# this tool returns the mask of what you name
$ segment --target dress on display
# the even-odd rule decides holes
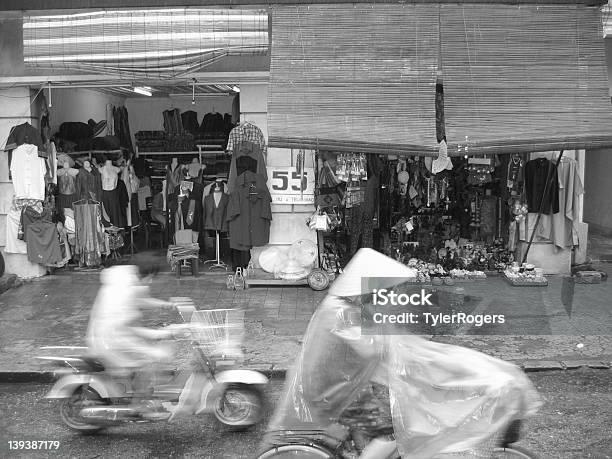
[[[111,164],[107,164],[100,169],[100,171],[102,182],[102,201],[105,210],[111,222],[114,226],[122,228],[126,226],[126,205],[122,206],[119,192],[118,181],[118,175],[121,169]],[[128,194],[126,190],[124,194]],[[123,187],[125,191],[125,185]]]
[[[77,200],[88,199],[92,199],[100,202],[102,192],[101,177],[99,171],[92,167],[91,172],[84,168],[80,169],[76,177],[76,190]]]
[[[103,250],[105,237],[101,222],[101,212],[100,203],[87,202],[74,204],[75,226],[75,252],[78,256],[79,261],[82,265],[91,266],[99,266],[101,263],[101,257]]]

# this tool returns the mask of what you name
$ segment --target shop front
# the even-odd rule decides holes
[[[360,247],[371,247],[419,269],[421,281],[440,283],[503,273],[513,284],[547,284],[543,274],[568,274],[573,263],[585,262],[587,227],[582,220],[585,149],[608,146],[612,140],[607,128],[611,116],[599,9],[582,5],[537,6],[420,4],[398,5],[353,5],[279,6],[272,9],[272,44],[268,130],[270,147],[303,150],[316,156],[316,209],[307,222],[317,231],[322,266],[337,273]]]
[[[247,266],[251,245],[267,244],[269,237],[239,242],[240,231],[229,231],[231,226],[239,229],[245,209],[236,209],[234,226],[224,219],[233,200],[231,191],[238,190],[244,168],[264,177],[258,194],[266,195],[266,100],[268,33],[268,15],[265,10],[189,9],[94,11],[76,14],[28,14],[11,19],[23,36],[20,48],[22,75],[3,76],[0,95],[13,102],[2,121],[2,211],[6,216],[6,226],[2,228],[2,244],[8,270],[24,277],[34,277],[71,262],[83,269],[98,268],[136,251],[135,240],[139,240],[139,250],[185,244],[198,257],[215,259],[219,245],[226,263]],[[30,215],[35,232],[44,227],[45,242],[31,247],[27,241],[30,223],[24,215]],[[239,161],[244,152],[260,161],[254,168]],[[22,154],[26,148],[36,149],[36,155]]]

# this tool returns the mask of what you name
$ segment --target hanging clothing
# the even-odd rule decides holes
[[[50,210],[42,208],[40,205],[36,206],[26,206],[22,209],[20,222],[21,228],[19,232],[20,236],[19,238],[27,242],[27,231],[29,226],[36,223],[41,222],[45,222],[52,223],[52,214]]]
[[[247,268],[251,259],[251,255],[250,250],[241,250],[231,249],[230,251],[231,255],[232,269],[235,272],[238,267],[245,269]]]
[[[47,160],[47,167],[49,175],[49,181],[52,183],[57,184],[57,164],[58,166],[57,157],[57,152],[56,147],[54,142],[49,142],[49,150]]]
[[[573,159],[567,158],[563,158],[558,168],[559,192],[559,205],[560,211],[552,216],[551,229],[552,240],[557,248],[566,248],[576,246],[579,244],[577,227],[575,225],[578,223],[579,213],[578,205],[580,196],[584,193],[583,185],[578,171],[577,162]]]
[[[254,247],[266,245],[269,241],[272,216],[271,209],[271,197],[264,178],[260,175],[250,172],[246,172],[237,178],[236,190],[230,194],[227,212],[227,217],[229,229],[230,248],[240,250],[246,250]]]
[[[72,208],[72,203],[77,200],[76,187],[76,178],[79,172],[79,169],[69,168],[62,168],[57,171],[58,189],[59,193],[56,198],[56,205],[57,211],[61,214],[63,214],[63,208]]]
[[[30,262],[45,265],[55,265],[61,262],[63,257],[61,252],[59,234],[54,223],[47,221],[38,221],[28,226],[26,236],[28,258]]]
[[[16,199],[29,199],[44,200],[45,196],[45,186],[46,164],[44,159],[39,157],[38,152],[38,146],[24,143],[13,150],[10,167],[15,195]]]
[[[26,122],[12,128],[7,139],[4,150],[6,151],[13,150],[22,145],[26,144],[35,146],[40,157],[45,158],[47,157],[44,151],[41,133],[29,123]]]
[[[105,234],[102,227],[101,220],[101,213],[100,204],[96,203],[74,203],[75,227],[75,253],[78,254],[80,263],[87,266],[99,266],[101,263],[101,256],[105,240]]]
[[[84,168],[80,169],[76,177],[76,181],[75,185],[77,200],[92,199],[97,201],[101,200],[102,189],[101,176],[99,171],[92,167],[91,172]]]
[[[187,195],[182,198],[179,196],[181,192],[180,185],[175,188],[174,194],[178,196],[178,201],[182,203],[180,209],[181,207],[184,224],[184,229],[190,229],[195,232],[199,232],[202,226],[203,204],[203,185],[196,182],[190,182],[193,183],[193,189],[190,191],[186,191]],[[175,212],[177,209],[171,209]]]
[[[247,170],[259,174],[267,181],[267,174],[266,163],[260,145],[246,141],[236,146],[236,150],[231,160],[227,186],[228,188],[228,192],[231,194],[235,186],[237,177]]]
[[[178,164],[174,167],[171,165],[167,166],[166,170],[166,174],[167,188],[169,190],[169,194],[174,192],[175,188],[179,185],[181,181],[184,177],[182,166]]]
[[[533,212],[537,213],[539,211],[540,203],[543,197],[546,186],[547,179],[550,174],[550,183],[548,189],[546,198],[542,204],[542,214],[549,214],[559,212],[559,184],[557,171],[554,171],[554,164],[546,158],[538,158],[528,162],[525,166],[525,188],[527,201],[529,212]]]
[[[238,144],[245,142],[252,142],[259,146],[261,152],[266,158],[267,154],[267,150],[265,138],[260,128],[253,124],[247,121],[239,124],[229,133],[227,148],[226,149],[229,154],[234,154],[237,149]]]
[[[19,232],[21,224],[21,219],[22,209],[12,205],[7,214],[6,227],[6,244],[4,249],[6,253],[10,253],[27,254],[27,247],[26,242],[19,238]]]
[[[122,179],[126,187],[128,197],[128,201],[126,213],[127,221],[127,226],[132,227],[139,224],[139,196],[138,192],[140,187],[140,183],[138,178],[134,172],[127,169],[125,169],[122,175]]]
[[[125,228],[127,225],[127,208],[129,200],[127,190],[123,181],[118,181],[116,188],[110,191],[102,190],[102,202],[111,224],[120,228]]]
[[[218,192],[212,191],[211,193],[204,197],[203,212],[203,228],[206,230],[210,230],[224,232],[228,230],[227,217],[227,209],[229,201],[228,195],[222,192]]]

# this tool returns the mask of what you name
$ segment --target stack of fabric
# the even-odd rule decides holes
[[[138,131],[135,135],[137,145],[140,152],[147,152],[166,151],[168,147],[167,134],[163,131]]]

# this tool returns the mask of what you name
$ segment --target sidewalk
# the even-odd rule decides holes
[[[549,288],[520,288],[508,286],[502,278],[491,278],[487,280],[458,284],[473,301],[477,312],[505,313],[528,336],[436,336],[435,340],[467,346],[506,360],[514,361],[529,370],[575,368],[580,366],[609,369],[612,358],[612,280],[598,285],[573,285],[574,294],[569,296],[562,278],[549,278]],[[91,306],[99,285],[99,272],[66,272],[28,282],[0,295],[0,381],[14,380],[33,380],[49,378],[48,367],[33,357],[41,354],[39,348],[46,345],[83,345]],[[299,352],[301,339],[309,320],[325,292],[315,292],[308,288],[253,288],[242,291],[227,291],[224,275],[202,275],[198,278],[186,277],[177,280],[172,272],[159,273],[151,287],[153,296],[165,299],[175,296],[191,296],[199,309],[240,307],[246,310],[246,366],[281,377]],[[175,313],[165,312],[147,317],[151,325],[179,320]]]

